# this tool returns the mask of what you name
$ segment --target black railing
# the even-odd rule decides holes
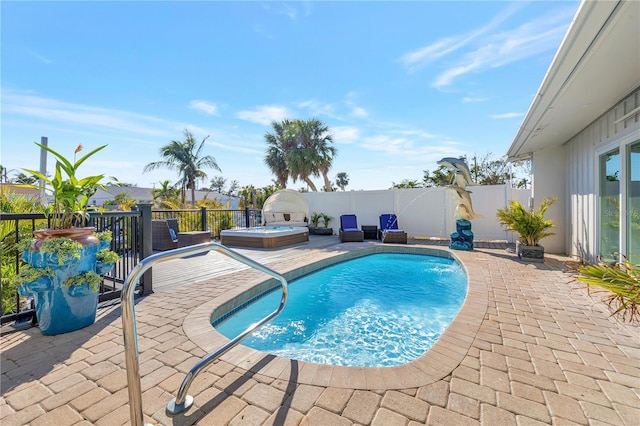
[[[99,291],[99,302],[120,298],[123,282],[139,261],[153,254],[151,230],[151,220],[174,218],[178,220],[180,231],[210,230],[212,238],[219,238],[220,230],[261,226],[261,211],[257,209],[231,210],[209,210],[205,208],[189,210],[151,210],[150,204],[139,204],[134,211],[126,212],[120,211],[90,212],[87,226],[93,226],[99,231],[108,230],[112,231],[111,249],[119,254],[121,258],[112,271],[104,275]],[[0,213],[0,245],[2,249],[2,276],[0,282],[2,301],[0,305],[1,324],[17,321],[30,321],[35,325],[37,321],[33,303],[18,294],[17,290],[8,286],[9,277],[17,273],[24,264],[18,249],[19,242],[31,238],[34,230],[48,228],[48,220],[40,213]],[[151,270],[141,278],[137,291],[138,294],[148,294],[153,291]]]
[[[10,277],[18,273],[24,265],[21,259],[22,254],[18,248],[21,241],[31,239],[34,230],[47,228],[48,220],[40,213],[1,213],[0,218],[0,224],[2,231],[0,244],[2,248],[2,266],[3,270],[0,286],[2,297],[0,324],[4,324],[9,322],[30,320],[35,323],[35,312],[30,298],[21,297],[15,288],[9,286]],[[141,211],[131,212],[108,212],[102,213],[90,212],[87,226],[94,226],[98,231],[111,230],[113,235],[111,249],[119,254],[121,258],[112,271],[104,275],[99,290],[99,302],[119,298],[124,281],[129,273],[141,259],[139,239],[140,233]]]
[[[210,230],[212,238],[219,238],[221,230],[261,226],[261,211],[258,209],[250,209],[248,208],[235,210],[215,209],[207,209],[203,207],[199,209],[179,210],[152,210],[152,219],[177,219],[180,232],[191,231],[203,231]]]

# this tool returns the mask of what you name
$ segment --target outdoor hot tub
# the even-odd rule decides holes
[[[266,226],[264,227],[242,228],[236,229],[224,230],[220,231],[221,245],[263,248],[272,248],[309,241],[309,233],[308,228],[304,227],[282,226]]]

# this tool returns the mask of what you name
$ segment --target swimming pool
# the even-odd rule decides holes
[[[451,258],[399,253],[372,254],[337,264],[291,282],[288,304],[281,314],[244,341],[243,345],[262,351],[292,359],[323,364],[347,366],[396,366],[410,362],[424,354],[434,343],[456,315],[465,299],[467,286],[467,277],[461,265]],[[269,295],[257,295],[237,308],[230,314],[219,315],[213,322],[218,332],[232,338],[272,311],[280,296],[278,291]]]

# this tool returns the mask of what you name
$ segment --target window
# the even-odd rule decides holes
[[[600,186],[599,197],[599,223],[600,233],[599,256],[602,261],[609,263],[615,262],[619,259],[620,245],[620,183],[621,165],[619,149],[616,149],[600,156],[599,175],[599,182]]]

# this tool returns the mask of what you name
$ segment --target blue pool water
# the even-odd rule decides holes
[[[258,350],[293,359],[324,364],[350,366],[392,366],[404,364],[418,358],[431,347],[458,312],[466,296],[467,278],[462,268],[456,261],[439,257],[408,254],[386,253],[365,256],[331,266],[291,282],[289,288],[289,297],[285,308],[281,314],[248,337],[242,344]],[[278,289],[214,326],[218,331],[229,338],[233,338],[277,308],[282,294]]]

